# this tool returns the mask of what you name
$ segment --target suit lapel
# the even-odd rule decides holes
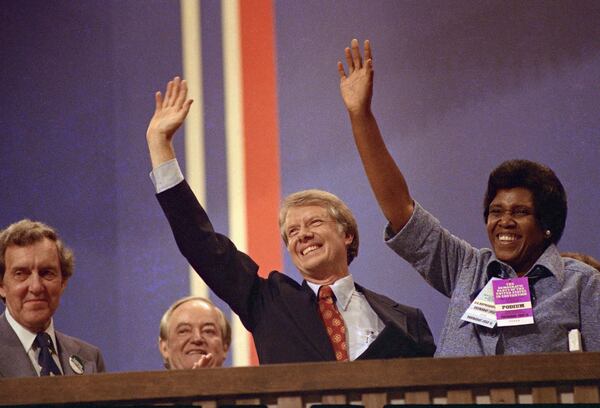
[[[60,361],[63,369],[64,375],[68,375],[83,374],[81,373],[76,373],[71,366],[70,358],[77,355],[81,348],[79,344],[74,341],[69,337],[57,331],[55,331],[59,356]],[[82,359],[81,356],[78,356],[84,364],[84,373],[92,373],[91,367],[91,363]]]
[[[368,303],[387,327],[391,325],[400,330],[406,333],[408,332],[407,323],[407,317],[405,313],[398,308],[399,304],[386,297],[377,294],[355,283],[356,289],[363,293]]]
[[[359,358],[360,359],[414,357],[432,356],[435,350],[435,346],[431,337],[420,340],[418,327],[410,330],[408,324],[409,313],[405,307],[386,297],[359,287],[363,292],[367,300],[374,310],[386,325],[384,329],[375,340]],[[429,331],[424,321],[424,330]],[[414,322],[419,326],[420,322]]]
[[[406,313],[400,308],[398,303],[384,296],[379,295],[366,289],[356,285],[357,289],[361,291],[375,312],[381,319],[385,325],[384,329],[362,354],[357,359],[388,358],[397,358],[403,356],[407,357],[414,355],[417,348],[414,340],[408,330]]]
[[[9,324],[4,313],[0,317],[0,377],[11,377],[38,376],[32,363],[17,335]]]
[[[303,281],[301,291],[294,291],[284,297],[284,304],[291,318],[297,326],[298,330],[308,343],[326,360],[336,360],[329,338],[320,318],[315,295],[311,288]],[[398,308],[399,304],[386,297],[377,294],[355,283],[355,287],[364,294],[367,301],[386,326],[380,335],[380,342],[375,341],[372,345],[379,350],[379,343],[386,343],[385,337],[392,336],[406,339],[408,333],[406,315],[402,310]],[[369,355],[370,346],[363,354]]]
[[[301,290],[296,290],[285,296],[283,302],[292,320],[296,325],[299,333],[303,336],[307,343],[311,345],[325,360],[335,360],[335,356],[328,336],[319,314],[317,307],[316,296],[310,287],[303,281]]]

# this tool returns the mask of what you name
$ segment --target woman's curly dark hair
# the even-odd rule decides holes
[[[510,160],[502,163],[492,171],[489,177],[487,188],[484,198],[484,219],[485,223],[489,214],[489,206],[499,190],[522,187],[532,192],[535,209],[535,215],[540,227],[545,231],[549,230],[551,234],[549,240],[556,245],[562,236],[566,222],[567,212],[567,200],[564,187],[554,172],[548,167],[539,163],[527,160]]]

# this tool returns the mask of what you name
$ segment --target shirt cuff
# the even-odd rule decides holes
[[[157,194],[167,190],[182,182],[184,177],[178,164],[177,159],[172,159],[160,165],[151,171],[149,175],[151,180],[153,183]]]

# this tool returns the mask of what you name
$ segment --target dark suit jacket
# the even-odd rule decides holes
[[[18,337],[8,322],[4,313],[0,317],[0,377],[17,377],[38,376],[31,362],[31,361]],[[98,348],[83,341],[63,334],[55,330],[57,345],[57,350],[63,371],[65,375],[76,375],[69,362],[69,358],[74,355],[79,357],[84,365],[84,373],[87,374],[105,371],[104,361]]]
[[[183,182],[157,195],[160,204],[167,217],[180,250],[208,286],[238,314],[243,324],[253,334],[260,364],[320,361],[335,361],[335,356],[317,308],[316,296],[306,283],[300,284],[280,272],[272,271],[267,279],[258,276],[258,265],[246,254],[238,250],[226,236],[215,233],[207,215],[196,199],[187,182]],[[361,291],[373,309],[385,324],[385,328],[371,345],[359,358],[373,359],[403,357],[432,356],[435,350],[432,334],[424,317],[420,310],[399,304],[388,298],[356,285],[357,290]]]

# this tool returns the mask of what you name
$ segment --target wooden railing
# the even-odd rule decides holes
[[[261,404],[286,408],[299,408],[314,404],[354,404],[380,408],[386,404],[503,403],[558,403],[562,402],[599,403],[600,367],[600,353],[554,353],[514,356],[358,361],[347,363],[313,363],[252,367],[150,372],[135,372],[64,377],[0,379],[0,404],[8,405],[33,404],[90,404],[117,405],[185,403],[210,407],[234,404]]]

